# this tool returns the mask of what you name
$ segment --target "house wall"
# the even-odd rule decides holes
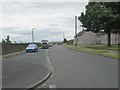
[[[107,37],[108,39],[107,34],[102,34],[104,35],[100,35],[100,44],[107,44]]]
[[[116,44],[120,43],[119,37],[120,35],[116,34],[111,34],[111,44]],[[102,35],[100,36],[101,44],[107,44],[108,38],[107,34]]]
[[[118,44],[120,44],[120,33],[118,36]]]
[[[118,38],[120,35],[116,34],[111,34],[111,44],[116,44],[120,43],[119,40],[119,38]]]
[[[91,32],[86,32],[81,36],[78,37],[78,44],[96,44],[96,40],[97,42],[96,38],[96,34],[90,31]]]
[[[77,41],[78,44],[107,44],[108,38],[107,34],[97,34],[90,31],[89,32],[85,32],[80,36],[78,36]],[[119,43],[120,45],[120,34],[111,34],[111,44],[118,44]],[[73,44],[76,44],[74,43],[76,42],[74,38]]]

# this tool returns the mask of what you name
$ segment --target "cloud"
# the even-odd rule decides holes
[[[87,2],[66,2],[58,2],[60,3],[54,2],[6,2],[2,3],[2,38],[5,38],[6,35],[10,35],[10,36],[12,40],[21,41],[31,41],[30,36],[31,38],[31,32],[32,28],[35,28],[34,32],[36,40],[37,41],[39,41],[43,39],[53,40],[57,40],[56,39],[58,36],[60,41],[61,40],[63,39],[62,37],[65,32],[66,34],[68,39],[70,39],[74,37],[74,19],[75,15],[78,15],[85,10],[85,5],[87,5]],[[69,34],[70,33],[72,34]]]

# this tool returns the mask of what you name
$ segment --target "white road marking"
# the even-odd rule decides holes
[[[53,75],[51,75],[51,78],[53,78]]]
[[[42,86],[42,87],[46,86],[46,84],[45,82]]]
[[[36,87],[38,88],[34,90],[38,90],[38,89],[43,87],[40,86],[38,87]]]
[[[48,54],[48,50],[46,50],[46,54],[47,64],[48,68],[52,71],[52,75],[49,77],[52,78],[53,76],[54,70],[52,65],[50,61],[49,55]],[[49,86],[50,89],[54,88],[55,90],[56,86],[54,85],[49,85]],[[49,81],[48,79],[47,83],[51,82]],[[44,86],[43,85],[43,87],[44,87]]]
[[[54,85],[49,85],[49,88],[56,88],[56,86]]]
[[[47,83],[51,82],[49,81],[48,79]]]
[[[52,65],[50,61],[50,59],[48,55],[48,50],[46,50],[46,55],[48,66],[49,70],[50,68],[53,74],[54,72],[54,70]]]

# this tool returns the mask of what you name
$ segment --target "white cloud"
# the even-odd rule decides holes
[[[3,3],[2,4],[2,34],[3,34],[2,38],[3,38],[7,35],[11,35],[10,36],[12,40],[21,41],[26,41],[30,42],[31,41],[30,36],[31,38],[31,30],[33,27],[37,29],[34,30],[35,36],[35,40],[38,41],[43,40],[41,39],[56,40],[58,36],[60,41],[62,38],[63,33],[68,33],[66,37],[69,39],[73,38],[74,34],[74,16],[77,15],[78,15],[85,10],[85,4],[86,6],[87,2],[81,2],[77,3],[73,2],[61,2],[57,3],[53,2],[5,2]],[[69,34],[70,33],[72,34]]]

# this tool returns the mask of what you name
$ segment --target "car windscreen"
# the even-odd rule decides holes
[[[46,43],[41,43],[44,44],[48,44]]]
[[[36,45],[28,45],[28,47],[36,47]]]

